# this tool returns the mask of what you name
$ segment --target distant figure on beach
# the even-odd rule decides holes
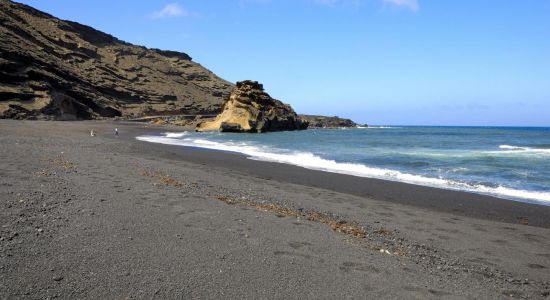
[[[118,136],[119,135],[118,130],[118,128],[115,128],[114,132],[115,136]]]
[[[94,130],[92,129],[90,133],[91,136],[94,137],[96,136],[96,134]]]

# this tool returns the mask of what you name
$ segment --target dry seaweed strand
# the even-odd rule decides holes
[[[52,158],[46,158],[42,160],[53,167],[60,167],[66,170],[71,170],[76,169],[77,165],[74,163],[59,156],[58,157]]]
[[[315,222],[327,225],[333,230],[358,239],[363,239],[367,237],[367,231],[355,222],[350,222],[332,217],[326,214],[314,211],[306,211],[296,210],[271,203],[259,203],[245,199],[239,199],[223,195],[219,195],[214,198],[229,205],[241,205],[250,207],[258,210],[277,214],[279,216],[285,216],[305,219],[309,221]],[[150,172],[140,167],[139,172],[140,175],[156,179],[161,184],[178,188],[183,187],[183,183],[174,179],[167,174],[158,171]],[[381,228],[372,233],[385,236],[394,235],[392,231],[382,228]],[[397,256],[406,256],[406,253],[398,249],[392,253]],[[372,250],[378,250],[382,248],[372,246]]]
[[[373,232],[376,234],[387,236],[393,235],[393,232],[392,231],[381,227],[381,228],[378,229]]]
[[[245,205],[263,211],[275,213],[282,216],[287,216],[296,218],[300,217],[310,221],[321,223],[330,226],[335,231],[358,238],[366,238],[366,232],[364,228],[354,223],[350,223],[346,221],[337,219],[322,213],[316,212],[303,212],[274,204],[267,204],[255,203],[250,201],[234,199],[226,196],[217,196],[216,199],[217,199],[231,205],[238,204]]]
[[[139,172],[140,175],[150,177],[156,179],[159,183],[164,185],[177,187],[181,187],[185,184],[173,178],[169,175],[158,171],[153,172],[149,172],[144,169],[140,169]]]
[[[78,167],[75,163],[68,160],[60,156],[58,156],[53,158],[49,157],[42,157],[40,160],[44,165],[42,169],[38,171],[34,172],[35,175],[45,177],[52,175],[55,169],[63,169],[66,171],[70,171],[74,170]]]

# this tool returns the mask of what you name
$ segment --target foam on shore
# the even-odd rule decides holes
[[[249,159],[282,163],[298,166],[310,169],[363,177],[383,179],[426,186],[471,192],[490,195],[515,200],[540,203],[546,205],[550,205],[550,193],[515,189],[502,186],[493,187],[484,185],[475,185],[443,178],[434,178],[401,172],[396,170],[370,167],[362,164],[339,162],[321,157],[308,152],[298,152],[289,150],[255,146],[243,143],[226,142],[222,143],[199,138],[183,138],[187,133],[168,133],[163,136],[142,136],[135,138],[142,141],[174,145],[187,146],[240,153],[248,156]]]

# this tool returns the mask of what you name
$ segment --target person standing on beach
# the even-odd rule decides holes
[[[115,128],[114,132],[115,136],[118,136],[119,135],[118,130],[118,128]]]

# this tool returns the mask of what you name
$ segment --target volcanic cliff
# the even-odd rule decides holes
[[[76,22],[61,20],[29,6],[5,0],[0,0],[0,118],[64,120],[94,119],[120,117],[125,119],[146,120],[193,126],[198,123],[198,130],[212,130],[257,132],[306,129],[309,121],[313,127],[356,126],[349,120],[319,116],[299,116],[287,105],[270,97],[257,82],[243,81],[236,86],[222,79],[192,60],[190,56],[181,52],[152,49],[127,43],[112,36]],[[204,122],[204,118],[211,118],[221,113],[213,122]]]
[[[0,118],[41,119],[91,119],[120,116],[129,118],[152,115],[197,114],[218,114],[234,86],[217,76],[191,59],[187,54],[171,51],[165,51],[132,45],[107,34],[74,22],[61,20],[25,5],[4,0],[0,0]]]

